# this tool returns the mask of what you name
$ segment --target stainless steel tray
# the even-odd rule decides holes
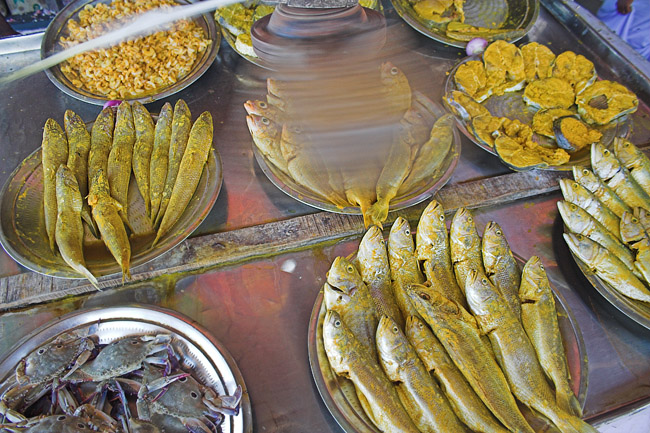
[[[330,366],[323,343],[322,327],[326,313],[322,289],[316,298],[310,318],[308,334],[308,356],[313,377],[320,394],[327,408],[344,431],[348,433],[381,433],[374,425],[365,414],[356,395],[352,382],[337,375]],[[587,354],[582,335],[577,322],[566,301],[556,289],[552,280],[551,285],[554,294],[560,329],[564,342],[571,380],[571,386],[583,408],[586,399],[588,371]],[[521,268],[526,263],[523,259],[515,255]]]
[[[226,416],[219,429],[224,433],[252,433],[252,416],[249,396],[242,376],[234,360],[223,345],[194,321],[176,312],[149,305],[130,305],[118,307],[104,308],[77,311],[46,324],[25,337],[6,353],[0,363],[0,380],[4,381],[10,374],[14,374],[18,362],[34,350],[64,333],[97,337],[99,344],[105,344],[128,336],[163,333],[172,335],[172,345],[181,358],[181,365],[199,381],[212,388],[220,395],[232,395],[239,384],[242,388],[243,393],[240,412],[235,416]],[[5,390],[0,387],[0,394]]]

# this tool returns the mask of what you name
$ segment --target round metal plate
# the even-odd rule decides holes
[[[503,95],[490,97],[481,103],[494,117],[505,117],[518,120],[526,124],[530,124],[537,109],[526,104],[523,99],[524,89],[514,92],[508,92]],[[604,134],[600,142],[606,146],[611,145],[615,137],[627,137],[632,129],[632,121],[631,116],[625,116],[618,120],[606,125],[591,127]],[[571,171],[573,165],[590,167],[590,148],[588,146],[570,155],[570,160],[566,164],[535,168],[544,170],[557,171]],[[499,157],[494,149],[487,144],[477,139],[471,131],[471,125],[456,115],[457,124],[464,135],[478,146],[493,155]],[[482,60],[480,56],[469,56],[460,61],[449,73],[445,86],[445,93],[449,95],[450,91],[458,90],[454,81],[455,74],[460,65],[473,60]],[[543,146],[556,148],[555,140],[533,133],[533,139]],[[453,113],[452,109],[448,110]]]
[[[494,29],[512,29],[512,33],[508,37],[502,38],[498,37],[486,38],[490,41],[498,39],[503,39],[509,42],[514,42],[525,36],[535,23],[539,13],[539,0],[466,0],[463,7],[465,14],[465,24]],[[451,38],[446,34],[446,24],[439,24],[423,19],[413,9],[409,0],[391,0],[392,5],[401,18],[417,31],[439,42],[456,47],[463,48],[467,45],[467,42]]]
[[[191,71],[177,82],[167,87],[155,89],[152,93],[148,93],[135,98],[127,99],[132,101],[137,100],[145,104],[167,97],[178,92],[191,84],[204,74],[216,57],[220,46],[221,36],[220,29],[209,12],[193,19],[204,31],[207,39],[211,41],[210,45],[195,62]],[[43,37],[41,47],[41,55],[42,59],[54,54],[60,50],[58,43],[61,36],[65,35],[65,28],[69,19],[78,19],[79,12],[87,5],[94,5],[98,3],[106,3],[106,1],[96,0],[74,0],[63,8],[48,25]],[[62,72],[59,64],[45,71],[49,79],[64,93],[75,98],[91,104],[102,105],[111,98],[103,95],[94,93],[74,85]],[[185,5],[192,2],[185,0],[174,0],[180,5]]]
[[[61,257],[50,250],[45,229],[43,205],[43,173],[41,161],[41,147],[29,156],[16,168],[7,181],[0,194],[0,243],[7,253],[20,264],[29,269],[49,276],[67,278],[83,278],[69,267]],[[220,156],[213,147],[203,171],[196,190],[180,219],[155,247],[151,247],[155,235],[151,223],[146,215],[144,204],[133,175],[129,184],[128,199],[128,218],[134,230],[134,234],[130,237],[131,247],[131,268],[145,263],[172,249],[190,235],[207,216],[215,202],[222,184],[222,169]],[[85,227],[84,254],[87,268],[97,277],[119,273],[121,269],[101,240],[95,239]]]
[[[149,305],[130,305],[119,307],[92,309],[73,312],[43,326],[28,335],[15,345],[0,361],[0,381],[4,381],[9,375],[13,374],[19,361],[33,351],[64,333],[72,333],[73,335],[95,337],[101,345],[130,336],[166,333],[172,336],[171,344],[181,359],[183,370],[190,372],[194,378],[216,391],[218,395],[233,394],[237,386],[241,385],[243,393],[239,415],[225,417],[219,429],[224,433],[252,433],[252,416],[249,396],[242,376],[234,360],[223,345],[194,321],[176,312]],[[0,387],[0,395],[4,392],[4,388]]]
[[[331,367],[328,360],[323,343],[322,326],[324,321],[326,310],[323,300],[323,291],[321,290],[316,299],[310,318],[308,336],[308,355],[311,369],[316,385],[325,404],[332,415],[344,431],[348,433],[380,433],[364,412],[356,395],[356,391],[351,381],[337,375]],[[571,379],[571,386],[583,408],[586,397],[588,372],[587,355],[582,335],[576,320],[563,297],[555,288],[551,280],[551,286],[554,294],[559,324],[564,343]],[[520,256],[514,255],[521,268],[526,263]]]

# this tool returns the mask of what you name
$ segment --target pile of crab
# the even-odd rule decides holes
[[[225,416],[238,415],[242,391],[239,385],[232,396],[220,395],[181,369],[179,357],[171,343],[171,336],[166,334],[131,336],[102,346],[95,343],[92,338],[63,334],[51,342],[35,350],[19,362],[15,372],[0,385],[0,432],[72,432],[95,431],[110,433],[127,432],[191,432],[216,433]]]

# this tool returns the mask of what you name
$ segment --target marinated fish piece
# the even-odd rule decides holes
[[[528,84],[525,89],[522,98],[527,104],[539,109],[560,108],[567,109],[573,105],[575,100],[575,94],[573,89],[569,83],[562,79],[552,77],[534,81]]]
[[[271,121],[277,124],[283,124],[287,121],[286,114],[276,106],[271,105],[264,101],[256,100],[247,100],[244,104],[245,109],[249,115],[255,114],[256,115],[265,117]]]
[[[590,128],[575,115],[558,118],[553,123],[553,128],[557,145],[569,152],[575,152],[591,144],[599,141],[602,137],[602,133],[596,130]]]
[[[521,320],[525,331],[534,347],[541,365],[548,378],[554,383],[555,387],[557,405],[566,412],[578,417],[582,417],[582,408],[572,390],[569,382],[570,376],[556,311],[554,296],[543,265],[538,257],[532,256],[524,267],[521,277],[522,281],[519,296],[521,300]]]
[[[486,49],[483,54],[483,58],[487,79],[487,87],[492,89],[494,95],[501,95],[505,92],[510,92],[520,90],[525,84],[526,76],[523,56],[519,48],[512,44],[502,40],[498,40],[491,43]]]
[[[650,292],[644,284],[613,254],[597,243],[581,235],[570,233],[564,233],[563,235],[571,251],[599,277],[621,294],[632,299],[650,303]]]
[[[541,135],[552,138],[555,138],[555,133],[553,129],[553,123],[556,119],[567,116],[571,116],[575,113],[570,110],[562,108],[552,108],[548,109],[543,109],[536,112],[533,117],[531,126],[534,132]]]
[[[171,103],[165,103],[160,112],[154,131],[154,140],[150,165],[150,188],[151,218],[152,224],[156,220],[158,215],[168,168],[169,150],[172,128],[172,119],[173,113]]]
[[[462,306],[466,306],[464,295],[456,280],[451,260],[449,241],[445,219],[444,210],[441,204],[433,199],[423,212],[418,223],[416,235],[416,254],[428,281],[443,295]]]
[[[408,221],[401,217],[398,217],[391,228],[388,240],[388,254],[392,280],[393,280],[393,292],[403,317],[417,315],[417,312],[411,304],[406,293],[407,286],[413,283],[423,283],[424,279],[419,269],[417,257],[415,253],[415,248]]]
[[[380,76],[382,87],[389,105],[388,111],[393,112],[401,117],[411,105],[412,99],[412,94],[410,85],[406,76],[400,69],[390,62],[383,62],[380,68]]]
[[[635,94],[619,83],[612,81],[604,80],[600,80],[586,88],[576,99],[576,103],[578,107],[578,112],[585,121],[590,124],[604,125],[625,115],[635,112],[638,107],[638,99]]]
[[[413,285],[408,288],[408,294],[413,304],[419,313],[429,325],[459,370],[482,401],[505,427],[514,432],[530,433],[534,432],[522,415],[511,392],[505,377],[491,353],[481,338],[476,319],[462,307],[446,298],[438,292],[419,285]]]
[[[601,203],[602,203],[606,206],[620,218],[625,211],[631,211],[631,208],[622,200],[601,180],[590,170],[587,168],[575,166],[572,168],[574,178],[577,182],[595,195]]]
[[[336,373],[349,379],[353,382],[363,409],[371,420],[384,433],[415,433],[419,432],[402,406],[392,386],[375,360],[369,356],[347,327],[337,312],[331,310],[326,313],[323,325],[323,340],[326,353],[331,367]]]
[[[477,116],[484,115],[490,115],[489,110],[464,93],[455,90],[446,94],[443,99],[452,112],[467,122]]]
[[[402,404],[420,431],[424,433],[462,432],[466,430],[454,413],[449,402],[420,360],[417,354],[395,322],[387,316],[382,316],[377,329],[376,339],[380,363],[389,380],[396,383],[395,388]]]
[[[61,163],[56,172],[56,190],[57,212],[55,235],[56,242],[62,257],[69,266],[87,279],[98,289],[98,281],[86,267],[83,253],[83,227],[81,219],[82,200],[76,179],[71,170],[65,165]]]
[[[117,200],[110,196],[110,191],[107,179],[102,169],[99,169],[96,173],[93,182],[93,187],[88,198],[88,202],[92,209],[93,216],[98,225],[99,231],[104,242],[115,259],[120,266],[122,271],[122,282],[126,279],[131,279],[130,270],[130,264],[131,250],[129,240],[123,223],[119,215],[121,209],[121,205]]]
[[[114,114],[112,108],[108,107],[103,109],[97,117],[91,129],[91,145],[88,157],[88,173],[89,191],[92,190],[92,183],[96,176],[97,171],[100,169],[107,173],[108,167],[108,157],[112,146],[114,126]]]
[[[614,139],[614,152],[616,156],[625,168],[627,168],[634,179],[643,189],[648,194],[650,194],[650,160],[636,146],[626,139],[618,137]]]
[[[132,109],[136,140],[134,145],[132,162],[136,183],[144,201],[147,216],[151,217],[150,186],[150,166],[155,134],[155,128],[153,120],[147,109],[139,101],[134,101],[132,105]]]
[[[135,130],[131,105],[127,101],[123,101],[118,107],[116,116],[114,133],[112,146],[108,158],[108,164],[106,173],[110,188],[111,196],[117,200],[122,207],[120,215],[124,223],[130,228],[128,217],[128,189],[131,173],[133,150],[135,139]]]
[[[524,67],[527,81],[531,82],[535,80],[549,78],[552,73],[552,66],[555,60],[555,55],[546,45],[542,45],[536,42],[531,42],[520,47],[524,60]]]
[[[471,119],[471,131],[472,133],[478,141],[490,147],[494,147],[495,136],[498,136],[504,124],[508,119],[504,117],[496,117],[489,114],[485,115],[480,115]]]
[[[507,165],[516,170],[540,167],[555,166],[565,164],[570,161],[570,155],[563,149],[551,149],[543,147],[531,140],[523,142],[518,141],[506,136],[501,136],[496,139],[494,148],[498,155]]]
[[[339,313],[355,337],[374,359],[377,359],[375,336],[379,317],[370,293],[354,265],[348,260],[342,257],[337,257],[332,264],[327,275],[327,283],[324,288],[324,294],[325,304],[328,310],[334,310]]]
[[[283,157],[280,146],[282,133],[281,126],[270,120],[269,118],[253,114],[246,116],[247,124],[252,137],[255,144],[261,153],[276,167],[289,176],[287,161]]]
[[[457,210],[452,220],[450,228],[450,253],[457,281],[460,288],[465,292],[465,281],[470,270],[479,270],[484,274],[484,268],[481,251],[481,243],[473,217],[470,211],[462,207]]]
[[[55,253],[55,234],[57,222],[57,171],[61,165],[66,164],[68,159],[68,145],[66,137],[63,130],[55,120],[50,118],[46,121],[43,132],[42,147],[43,185],[43,194],[45,225],[47,235],[51,251]]]
[[[500,39],[517,39],[522,37],[525,33],[524,29],[505,28],[492,28],[473,26],[455,21],[448,24],[445,30],[445,34],[452,39],[468,42],[475,38],[481,38],[493,40]]]
[[[212,146],[213,134],[213,124],[211,114],[206,111],[201,114],[195,122],[191,129],[187,145],[177,171],[184,174],[176,179],[167,207],[152,245],[156,244],[160,238],[168,232],[180,218],[192,197],[197,187]]]
[[[457,21],[464,22],[464,17],[463,6],[464,0],[420,0],[413,5],[413,9],[422,19],[432,21],[439,24],[446,23],[453,21]]]
[[[515,260],[504,233],[499,225],[495,222],[491,221],[485,227],[481,242],[481,251],[486,275],[494,285],[512,311],[515,317],[519,320],[521,316],[521,303],[518,294],[521,281],[521,277],[519,267]]]
[[[571,415],[558,407],[555,402],[555,396],[545,377],[534,348],[520,322],[509,309],[496,289],[484,274],[472,270],[467,279],[466,294],[468,303],[482,332],[488,335],[496,355],[497,361],[501,367],[512,392],[522,403],[550,419],[562,433],[594,433],[597,431],[579,418]]]
[[[454,81],[458,89],[464,92],[474,99],[477,102],[482,102],[491,96],[492,92],[492,88],[486,88],[487,80],[485,68],[481,61],[473,60],[461,64],[457,69],[454,75]]]
[[[215,12],[215,17],[227,30],[235,35],[250,32],[250,28],[253,23],[253,19],[254,9],[245,6],[239,3],[235,3],[218,9]]]
[[[408,340],[417,353],[425,368],[433,374],[440,384],[458,418],[473,431],[479,433],[508,433],[507,429],[503,427],[477,395],[449,356],[444,348],[426,324],[417,317],[407,317],[406,334]]]
[[[594,64],[582,55],[577,55],[571,51],[565,51],[557,56],[553,65],[552,76],[567,81],[574,89],[576,94],[580,94],[585,88],[593,83],[597,77]]]
[[[579,206],[592,216],[617,238],[620,239],[620,219],[610,210],[596,198],[593,194],[576,182],[569,179],[560,179],[559,181],[561,190],[565,199],[566,200]]]
[[[392,290],[390,269],[385,241],[382,233],[378,226],[374,225],[367,230],[360,243],[357,255],[358,266],[360,273],[370,292],[372,298],[379,314],[389,316],[403,329],[404,321]]]

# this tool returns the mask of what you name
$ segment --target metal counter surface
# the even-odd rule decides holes
[[[115,290],[54,302],[0,315],[0,353],[4,353],[23,336],[49,320],[79,308],[118,305],[132,302],[160,305],[186,314],[211,331],[229,350],[240,367],[250,393],[255,432],[341,432],[322,402],[312,379],[307,358],[307,329],[311,308],[333,257],[354,252],[358,239],[266,258],[197,275],[160,278]],[[514,252],[525,258],[538,254],[577,318],[585,340],[589,362],[588,389],[585,412],[590,418],[613,413],[622,417],[599,424],[602,432],[613,432],[624,426],[627,433],[646,432],[650,419],[650,409],[636,410],[650,399],[650,332],[630,321],[601,298],[580,274],[560,235],[562,228],[555,206],[559,193],[475,211],[479,230],[491,219],[501,223]],[[262,98],[268,72],[246,62],[224,44],[215,63],[195,84],[168,100],[173,103],[177,98],[184,98],[195,116],[208,109],[215,119],[215,144],[223,159],[224,183],[215,207],[194,235],[233,230],[317,212],[281,193],[269,182],[254,161],[251,139],[245,123],[244,100]],[[85,104],[64,95],[42,73],[0,89],[0,183],[4,183],[15,167],[40,144],[42,125],[49,116],[61,121],[68,107],[90,122],[98,113],[98,107]],[[616,78],[632,88],[643,101],[633,119],[633,141],[640,144],[650,141],[649,109],[650,85],[632,70],[618,67],[604,44],[583,43],[580,22],[559,22],[542,6],[539,19],[526,39],[548,43],[556,52],[571,49],[590,58],[603,78]],[[465,54],[416,34],[399,20],[391,31],[406,35],[413,45],[404,61],[428,72],[414,77],[415,87],[439,102],[445,73]],[[457,183],[507,173],[507,167],[463,137],[461,160],[450,182]],[[0,258],[0,276],[25,272],[2,251]],[[148,105],[151,112],[157,112],[166,100]],[[389,11],[388,19],[397,17]]]

